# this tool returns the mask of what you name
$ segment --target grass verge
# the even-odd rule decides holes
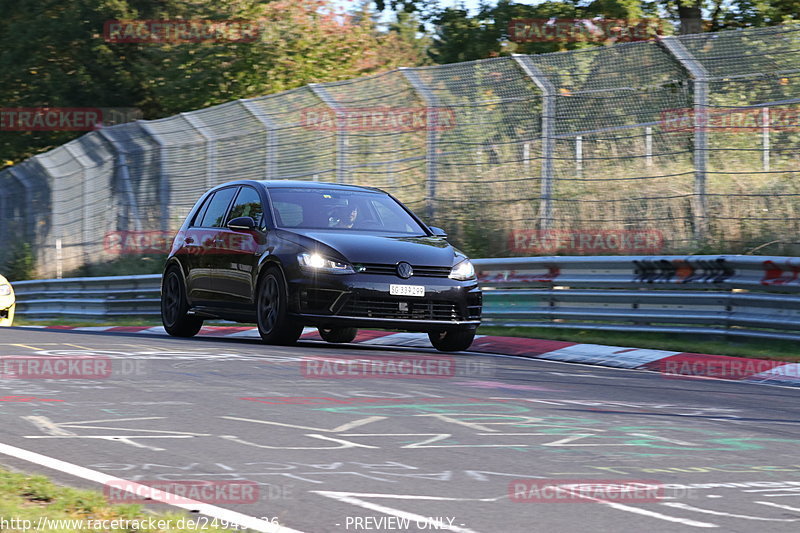
[[[31,476],[0,469],[0,522],[2,531],[36,531],[40,533],[83,532],[137,532],[160,533],[197,532],[199,528],[208,531],[231,531],[221,528],[222,524],[214,524],[210,518],[204,527],[198,527],[197,522],[198,515],[190,515],[178,512],[153,513],[138,505],[110,505],[100,491],[82,490],[59,486],[42,476]],[[187,526],[189,520],[195,520],[195,527]]]

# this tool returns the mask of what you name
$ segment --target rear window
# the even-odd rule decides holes
[[[420,235],[427,233],[402,206],[388,195],[378,192],[303,188],[270,188],[270,194],[277,225],[286,228],[321,229],[343,231],[368,231]]]

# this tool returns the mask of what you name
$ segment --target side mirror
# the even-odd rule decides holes
[[[446,237],[447,233],[441,228],[437,227],[429,226],[429,228],[432,232],[434,236],[441,237]]]
[[[256,223],[252,217],[247,216],[245,217],[238,217],[231,220],[227,223],[227,227],[232,230],[239,231],[243,231],[254,230],[256,227]]]

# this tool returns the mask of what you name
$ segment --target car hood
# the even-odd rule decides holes
[[[301,232],[292,232],[301,239],[291,239],[310,249],[318,249],[322,254],[326,253],[325,247],[331,248],[340,254],[350,263],[368,263],[395,264],[403,260],[413,265],[449,267],[455,263],[456,249],[443,238],[429,236],[385,235],[374,235],[341,231],[310,230]]]

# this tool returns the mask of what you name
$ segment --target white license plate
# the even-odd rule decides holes
[[[390,284],[390,289],[389,291],[390,295],[405,296],[423,297],[425,293],[425,287],[416,285],[402,285]]]

